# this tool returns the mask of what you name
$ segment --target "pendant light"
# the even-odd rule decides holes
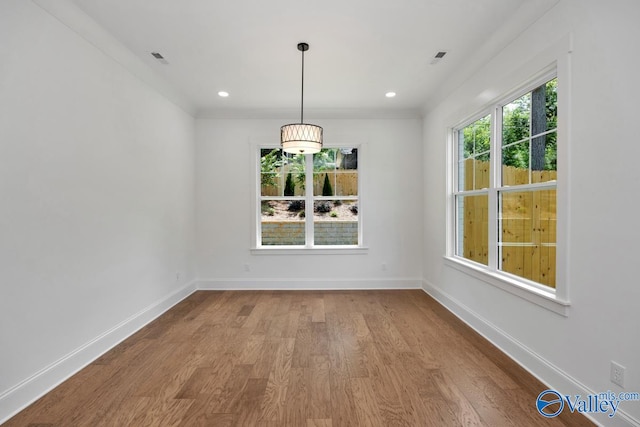
[[[304,52],[310,49],[308,43],[299,43],[297,46],[298,50],[302,52],[302,87],[300,123],[288,124],[281,127],[281,146],[284,152],[295,154],[311,154],[319,152],[322,148],[323,132],[323,128],[316,125],[304,123],[303,107],[304,101]]]

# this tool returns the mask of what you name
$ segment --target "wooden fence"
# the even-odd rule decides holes
[[[556,189],[542,189],[535,191],[501,193],[502,214],[499,220],[499,231],[501,266],[502,270],[555,288],[556,262]],[[488,261],[488,197],[484,195],[465,196],[461,207],[463,211],[463,256],[467,258],[486,265]],[[489,188],[489,163],[470,159],[465,162],[464,188],[468,190]],[[529,182],[529,170],[505,166],[503,170],[503,182],[507,185],[525,184]],[[537,171],[531,173],[531,182],[544,182],[556,179],[557,171]]]
[[[337,196],[358,196],[358,173],[354,170],[337,170],[335,171],[320,172],[314,174],[314,195],[322,195],[322,191],[324,183],[325,173],[328,176],[333,190],[333,194]],[[274,186],[262,185],[261,192],[262,196],[283,196],[285,181],[288,172],[278,175],[280,181]],[[301,186],[296,183],[294,193],[296,196],[303,195],[303,190]]]

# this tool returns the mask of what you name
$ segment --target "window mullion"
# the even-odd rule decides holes
[[[499,232],[501,228],[499,221],[499,211],[498,188],[501,184],[502,134],[502,118],[500,107],[494,107],[492,111],[491,130],[491,142],[490,147],[491,151],[490,160],[490,185],[488,197],[488,224],[489,228],[488,233],[488,265],[489,269],[498,270],[500,265],[498,248]]]
[[[305,157],[305,247],[309,248],[313,247],[314,237],[314,211],[313,188],[313,171],[314,173],[313,164],[313,154],[306,154]]]

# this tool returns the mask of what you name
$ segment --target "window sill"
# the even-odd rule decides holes
[[[278,247],[267,247],[251,248],[249,252],[253,255],[360,255],[368,253],[369,248],[367,247],[348,246],[334,247],[314,247],[314,248],[286,246],[282,246]]]
[[[570,302],[559,299],[554,292],[541,289],[537,287],[498,272],[489,271],[482,267],[471,262],[466,261],[458,257],[444,256],[445,265],[446,265],[471,276],[542,307],[567,318],[570,305]]]

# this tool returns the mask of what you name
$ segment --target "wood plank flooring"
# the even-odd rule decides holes
[[[219,291],[198,291],[8,421],[6,426],[250,426],[277,427],[400,426],[590,426],[587,418],[564,411],[559,418],[545,419],[534,409],[537,395],[547,388],[419,289],[403,291]]]

